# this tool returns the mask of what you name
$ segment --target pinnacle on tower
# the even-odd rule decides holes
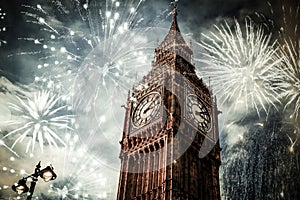
[[[180,32],[179,27],[177,21],[177,3],[175,0],[174,4],[173,13],[173,20],[170,30],[176,31]]]

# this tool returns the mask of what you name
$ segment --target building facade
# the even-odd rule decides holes
[[[173,20],[169,32],[161,43],[155,50],[155,58],[152,62],[152,69],[132,90],[128,95],[128,99],[125,109],[126,109],[120,154],[121,164],[117,200],[150,200],[154,199],[165,200],[213,200],[220,199],[219,174],[219,167],[221,163],[218,136],[218,112],[216,102],[211,91],[196,74],[192,59],[193,53],[190,46],[184,39],[180,32],[177,21],[177,10],[175,5],[173,13]]]

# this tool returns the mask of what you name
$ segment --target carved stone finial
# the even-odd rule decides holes
[[[177,1],[175,0],[174,3],[173,13],[173,17],[176,18],[177,16]]]
[[[176,0],[172,3],[174,4],[173,13],[173,21],[171,26],[171,30],[180,32],[179,29],[177,22],[177,2]]]

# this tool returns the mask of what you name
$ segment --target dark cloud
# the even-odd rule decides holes
[[[20,12],[25,10],[22,5],[26,4],[33,5],[35,8],[38,1],[18,0],[16,1],[2,0],[0,5],[7,14],[6,18],[1,23],[7,27],[6,32],[0,33],[1,39],[7,40],[7,44],[0,47],[0,69],[6,73],[6,75],[11,74],[10,79],[14,81],[29,82],[33,77],[25,78],[27,74],[23,74],[24,70],[32,74],[31,71],[34,69],[32,65],[36,57],[29,57],[22,59],[18,56],[7,57],[9,55],[13,55],[19,52],[25,51],[34,47],[34,46],[29,43],[24,44],[18,39],[24,37],[33,36],[38,37],[41,33],[39,27],[28,23],[26,23],[26,17]],[[186,33],[192,33],[194,39],[199,39],[201,32],[209,28],[220,19],[233,18],[242,18],[253,13],[267,10],[267,3],[256,0],[231,0],[227,1],[217,0],[207,0],[201,1],[183,0],[178,2],[178,18],[181,30]],[[171,20],[171,16],[166,18],[167,14],[171,12],[173,4],[169,1],[153,0],[149,1],[145,1],[139,9],[139,15],[144,19],[140,26],[158,26],[168,28]],[[67,24],[71,24],[75,23],[79,16],[75,16],[72,18],[66,18],[56,9],[51,9],[54,11],[51,14],[61,18]],[[49,7],[53,6],[53,1],[48,1],[39,3]],[[23,60],[32,60],[31,62],[27,63]],[[67,7],[72,7],[69,2]],[[73,12],[73,10],[68,11]],[[77,15],[79,14],[74,12]]]

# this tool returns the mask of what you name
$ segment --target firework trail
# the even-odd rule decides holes
[[[245,21],[245,29],[242,29],[240,24],[235,19],[233,31],[227,22],[219,26],[215,26],[216,32],[211,31],[210,35],[203,35],[203,39],[200,44],[204,49],[203,58],[196,60],[208,64],[201,70],[206,78],[210,78],[214,91],[223,104],[227,104],[236,109],[250,110],[255,109],[259,116],[261,109],[267,113],[268,105],[276,107],[276,103],[280,103],[278,91],[272,87],[272,80],[274,73],[274,67],[282,61],[275,56],[278,51],[277,42],[272,42],[272,35],[265,33],[262,27],[255,25],[251,19],[247,18]]]
[[[0,146],[3,146],[4,147],[16,156],[19,157],[19,154],[18,156],[17,152],[14,151],[11,147],[7,146],[3,140],[0,140]]]
[[[77,115],[75,126],[89,145],[90,140],[94,142],[102,136],[94,133],[99,130],[107,137],[113,137],[112,143],[116,144],[122,126],[120,120],[124,110],[121,106],[126,100],[127,92],[135,81],[143,75],[150,67],[151,63],[149,58],[153,56],[156,41],[160,39],[158,35],[163,35],[150,28],[151,24],[157,25],[162,20],[158,19],[168,14],[166,9],[161,15],[150,20],[144,29],[143,20],[138,10],[145,1],[87,1],[83,3],[77,0],[66,2],[55,0],[49,4],[23,5],[23,13],[29,25],[39,29],[38,33],[33,36],[20,38],[23,42],[30,43],[25,50],[16,55],[28,55],[38,61],[34,75],[34,86],[38,85],[42,90],[46,90],[63,98],[69,103],[73,104],[71,109]],[[112,126],[106,122],[112,121],[117,121],[117,126]],[[9,133],[6,137],[18,132],[21,128]],[[35,131],[40,130],[40,125],[36,125]],[[63,144],[57,135],[56,140]],[[23,141],[24,135],[17,140]],[[34,133],[35,138],[41,134]],[[165,33],[168,29],[160,30]],[[112,131],[111,127],[118,127]],[[88,133],[93,133],[89,138]],[[107,134],[111,131],[115,134]],[[123,98],[113,98],[117,96]]]
[[[156,44],[157,40],[162,40],[158,37],[164,36],[168,29],[147,27],[145,28],[138,28],[134,27],[130,29],[115,33],[111,37],[107,37],[98,43],[84,59],[82,63],[78,68],[75,80],[72,86],[72,102],[77,114],[76,120],[78,132],[84,133],[82,139],[89,147],[90,152],[97,155],[104,164],[119,171],[118,151],[115,146],[118,142],[123,126],[124,107],[120,107],[126,102],[128,92],[136,81],[142,78],[151,67],[151,62]]]
[[[56,0],[49,4],[32,6],[24,5],[24,13],[28,22],[40,28],[40,32],[33,37],[19,38],[32,43],[29,50],[20,51],[19,55],[30,55],[37,58],[39,62],[36,66],[35,83],[45,90],[49,90],[55,94],[65,94],[63,98],[68,101],[72,99],[74,104],[71,109],[85,119],[76,117],[75,127],[79,134],[75,137],[72,130],[70,134],[64,134],[65,138],[61,137],[60,126],[51,127],[58,137],[52,137],[53,140],[65,145],[63,151],[56,151],[51,154],[65,152],[64,165],[62,167],[52,161],[54,168],[65,169],[63,176],[58,173],[57,183],[53,183],[49,191],[54,200],[59,198],[68,199],[97,199],[109,199],[108,182],[109,173],[106,173],[107,167],[99,169],[99,164],[91,154],[96,152],[98,161],[100,151],[101,159],[106,160],[109,167],[112,153],[117,153],[114,158],[118,159],[118,149],[114,147],[118,142],[124,110],[120,105],[126,103],[127,91],[135,81],[139,79],[150,67],[150,60],[153,56],[153,51],[156,46],[155,41],[160,40],[157,35],[165,36],[167,29],[161,34],[149,27],[138,29],[143,18],[139,17],[137,11],[143,1],[127,1],[123,2],[111,1],[102,2],[90,1],[84,3],[74,0],[66,2]],[[53,113],[62,116],[66,107]],[[117,126],[113,126],[109,122],[117,120]],[[84,141],[80,144],[76,142],[81,136]],[[32,140],[27,149],[34,144]],[[23,100],[24,104],[30,107],[28,103]],[[59,154],[50,158],[58,158]],[[116,166],[117,172],[119,172],[119,166]],[[99,130],[102,135],[96,134]],[[108,140],[98,141],[103,138]],[[16,134],[9,132],[11,136]],[[22,143],[22,137],[18,140]],[[57,145],[59,149],[64,147]],[[70,122],[71,118],[65,119]],[[61,107],[57,105],[54,109]],[[44,149],[49,148],[45,145]]]
[[[68,93],[71,84],[73,84],[74,78],[78,73],[79,68],[86,57],[93,49],[98,48],[108,56],[113,47],[119,49],[119,46],[112,46],[110,42],[114,39],[116,35],[124,34],[128,31],[139,27],[140,23],[144,20],[137,11],[143,2],[142,0],[136,1],[99,1],[89,0],[84,3],[77,0],[66,2],[57,0],[52,2],[51,6],[48,5],[38,4],[36,6],[24,5],[24,9],[23,13],[26,17],[28,23],[33,24],[36,28],[39,27],[40,31],[35,37],[25,37],[19,39],[34,43],[30,48],[17,54],[22,55],[30,55],[35,56],[40,61],[37,65],[37,71],[34,79],[36,83],[45,87],[59,92]]]
[[[3,32],[7,31],[6,30],[6,27],[1,25],[1,22],[5,19],[6,13],[2,11],[2,9],[0,6],[0,33]],[[6,40],[5,40],[2,38],[0,38],[0,46],[1,48],[2,44],[7,44]]]
[[[275,86],[279,88],[283,101],[284,110],[286,111],[291,119],[295,119],[296,122],[299,118],[300,100],[300,92],[299,94],[300,84],[300,54],[299,23],[299,14],[300,2],[299,0],[295,1],[282,0],[279,8],[275,7],[273,8],[271,3],[269,3],[271,9],[271,13],[276,17],[273,13],[279,13],[283,16],[279,22],[280,28],[280,45],[281,43],[280,51],[277,57],[282,59],[281,65],[275,67],[277,72],[275,76],[277,80]]]
[[[115,146],[119,141],[123,126],[123,118],[125,110],[123,106],[127,99],[128,93],[136,81],[142,78],[150,68],[157,37],[158,33],[164,37],[166,29],[148,28],[146,29],[136,29],[123,34],[116,35],[113,39],[109,41],[111,49],[103,52],[102,45],[95,47],[93,51],[88,55],[79,70],[74,83],[73,98],[73,104],[76,111],[76,122],[78,125],[77,132],[84,133],[81,138],[85,144],[89,147],[89,152],[96,155],[101,163],[114,170],[119,172],[119,162],[118,158],[119,150]],[[147,87],[141,85],[137,88]]]
[[[111,119],[117,122],[118,131],[121,131],[121,121],[114,116],[123,116],[122,112],[119,108],[126,100],[127,92],[136,80],[146,73],[150,68],[150,60],[153,56],[153,51],[155,47],[155,41],[159,40],[158,35],[165,35],[160,32],[168,30],[159,30],[159,33],[155,30],[149,27],[152,23],[157,25],[156,20],[165,17],[167,13],[167,9],[162,12],[161,16],[156,17],[146,24],[146,28],[141,28],[144,19],[138,11],[144,1],[87,1],[83,4],[76,0],[68,2],[56,1],[52,1],[51,6],[39,4],[35,6],[24,5],[24,9],[23,13],[26,17],[28,22],[36,27],[40,27],[40,33],[33,37],[21,38],[19,39],[34,43],[34,47],[27,51],[20,52],[21,55],[27,54],[38,57],[39,63],[35,75],[35,84],[41,85],[43,89],[47,89],[66,96],[67,101],[73,104],[74,112],[82,118],[87,117],[91,119],[95,119],[95,123],[87,123],[80,119],[76,119],[78,126],[89,124],[89,126],[98,130],[99,124],[104,126],[103,119]],[[105,116],[105,113],[113,113],[113,117]],[[105,127],[101,127],[102,131],[110,126]],[[87,129],[82,132],[92,132]],[[84,113],[91,111],[94,111],[85,115]],[[116,95],[123,98],[114,98]]]
[[[299,96],[299,42],[298,29],[299,17],[298,13],[299,7],[299,0],[297,5],[291,7],[285,4],[272,8],[272,13],[276,19],[269,28],[274,28],[276,33],[279,32],[278,46],[269,44],[270,48],[277,51],[271,54],[275,56],[267,63],[272,65],[273,59],[279,63],[274,64],[267,74],[262,75],[269,80],[273,89],[263,87],[260,89],[274,94],[281,104],[276,104],[278,110],[270,108],[266,118],[259,117],[259,123],[254,123],[255,117],[250,113],[243,119],[238,120],[244,129],[224,129],[225,134],[225,140],[223,146],[223,163],[221,167],[221,177],[223,184],[222,190],[224,199],[263,199],[267,198],[280,199],[295,199],[300,195],[296,190],[298,184],[297,180],[290,182],[293,178],[299,176],[299,155],[298,148],[299,134],[298,122],[290,122],[289,118],[295,118],[299,111],[299,107],[297,107]],[[263,185],[268,185],[268,189],[258,192]],[[237,140],[237,136],[242,133],[243,140]],[[288,1],[282,0],[283,3]],[[250,80],[249,84],[253,84]],[[240,87],[237,83],[236,87]],[[276,98],[273,102],[277,102]],[[253,79],[256,81],[260,79]]]
[[[276,79],[277,79],[276,86],[282,91],[281,95],[284,100],[284,109],[290,111],[290,118],[295,118],[296,120],[299,118],[300,106],[300,51],[299,47],[300,43],[300,39],[295,46],[295,42],[291,40],[286,40],[284,45],[282,47],[280,52],[279,57],[284,58],[281,66],[277,66],[277,70]]]
[[[299,17],[300,0],[281,0],[279,5],[281,6],[277,7],[273,7],[271,2],[267,2],[270,7],[270,11],[273,16],[278,22],[277,26],[281,26],[278,28],[280,29],[279,33],[283,42],[289,38],[290,38],[297,43],[297,42],[299,38],[299,24],[300,26]],[[278,18],[278,15],[280,15],[283,17]]]
[[[19,104],[10,103],[9,107],[21,118],[19,119],[4,122],[4,124],[18,126],[15,130],[11,131],[3,137],[3,139],[7,138],[13,135],[18,135],[11,148],[14,148],[18,142],[22,143],[27,136],[32,136],[31,140],[29,140],[27,146],[26,151],[27,153],[31,145],[32,148],[31,151],[34,151],[36,141],[38,140],[40,148],[43,152],[44,141],[46,138],[46,142],[50,145],[58,146],[55,140],[59,141],[61,144],[65,145],[64,141],[61,139],[57,133],[68,129],[71,130],[73,129],[70,127],[72,115],[67,114],[67,105],[59,105],[61,97],[56,95],[51,95],[50,91],[41,91],[41,92],[34,93],[33,99],[28,97],[24,100],[16,96],[19,102]]]

